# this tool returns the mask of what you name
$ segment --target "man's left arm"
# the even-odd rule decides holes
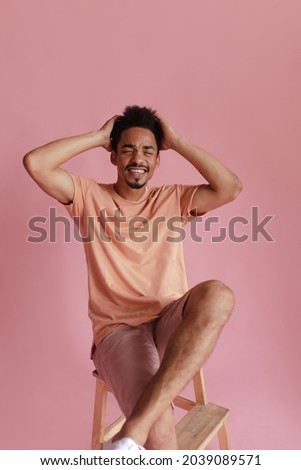
[[[196,211],[195,215],[204,213],[216,208],[233,200],[238,196],[242,189],[242,184],[239,178],[229,169],[212,155],[191,142],[184,137],[176,133],[170,125],[160,117],[159,118],[163,129],[164,137],[162,148],[164,150],[170,148],[177,152],[193,165],[205,179],[209,184],[201,184],[195,193],[192,202],[192,208]]]

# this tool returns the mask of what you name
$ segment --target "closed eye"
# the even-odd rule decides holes
[[[121,151],[123,155],[130,155],[132,154],[141,147],[137,147],[131,144],[126,144],[122,147]],[[154,147],[150,145],[151,146],[144,146],[142,147],[143,153],[146,156],[150,157],[155,155],[155,151]]]
[[[152,147],[154,146],[144,146],[143,148],[144,154],[150,156],[154,155],[155,151],[156,150]]]

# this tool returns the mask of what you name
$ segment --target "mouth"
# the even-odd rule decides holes
[[[128,173],[136,179],[138,178],[138,179],[140,178],[149,171],[148,168],[144,167],[129,166],[125,168],[126,172]]]

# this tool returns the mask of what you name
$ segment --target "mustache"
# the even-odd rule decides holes
[[[149,171],[149,167],[145,165],[141,165],[133,163],[134,164],[128,164],[125,168],[125,170],[128,170],[130,168],[138,168],[146,170],[147,172]]]

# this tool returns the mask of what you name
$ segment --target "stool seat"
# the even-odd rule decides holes
[[[183,418],[176,424],[176,429],[178,444],[180,450],[192,450],[205,449],[214,437],[218,436],[220,449],[225,450],[230,449],[230,443],[227,423],[228,409],[212,403],[207,402],[204,383],[203,371],[201,369],[193,379],[195,397],[194,401],[178,395],[174,401],[174,405],[187,411]],[[96,379],[96,391],[95,396],[91,450],[98,450],[102,448],[103,443],[111,439],[122,427],[126,417],[122,415],[108,426],[106,422],[107,408],[107,395],[112,392],[110,388],[105,382],[101,380],[96,370],[94,370],[93,375]]]

